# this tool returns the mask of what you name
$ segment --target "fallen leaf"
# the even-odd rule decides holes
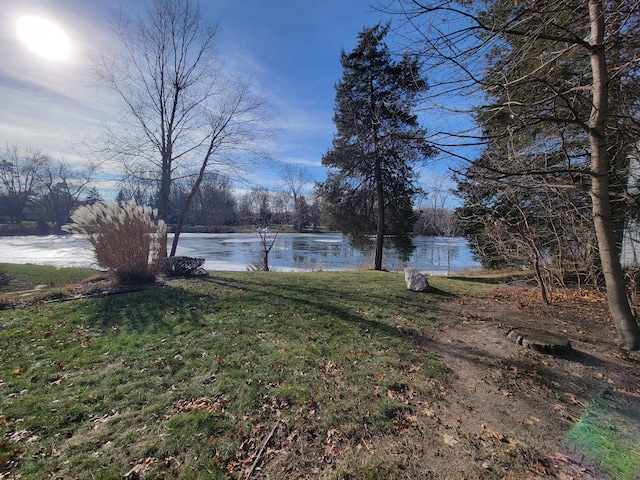
[[[31,432],[27,430],[21,430],[14,432],[9,438],[10,441],[14,443],[24,439],[30,436]]]
[[[135,478],[148,471],[151,466],[155,461],[155,458],[149,457],[144,459],[139,460],[137,464],[129,471],[122,476],[125,478]]]
[[[640,398],[640,392],[633,392],[625,389],[617,388],[616,387],[615,391],[624,395]]]
[[[459,443],[457,439],[456,439],[450,434],[447,433],[443,435],[443,440],[446,445],[453,446],[457,445]]]
[[[219,399],[208,397],[202,397],[194,400],[178,401],[174,410],[179,413],[184,413],[194,411],[203,411],[215,413],[224,411],[224,407],[229,402],[225,399]]]
[[[485,427],[483,430],[485,433],[501,442],[507,443],[509,442],[506,436],[500,432],[498,431],[492,430]]]
[[[435,416],[435,412],[427,405],[426,405],[421,409],[421,413],[429,417],[433,417]]]
[[[540,475],[548,475],[549,473],[547,469],[544,465],[537,461],[528,466],[529,471],[530,471],[535,474]]]

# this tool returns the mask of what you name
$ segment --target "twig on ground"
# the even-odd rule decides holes
[[[258,453],[250,470],[245,478],[247,480],[251,477],[257,466],[267,445],[269,443],[281,421],[282,420],[278,419],[267,437],[264,442]]]

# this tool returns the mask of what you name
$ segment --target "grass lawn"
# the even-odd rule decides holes
[[[491,286],[462,279],[432,278],[438,293],[418,294],[407,291],[402,274],[369,271],[297,273],[245,272],[213,273],[209,278],[174,281],[142,291],[55,303],[38,303],[25,308],[0,310],[0,478],[235,478],[243,478],[276,446],[289,448],[287,456],[292,473],[323,457],[363,448],[380,434],[398,430],[398,413],[419,407],[411,399],[437,397],[450,372],[412,340],[411,327],[429,328],[441,321],[429,307],[433,298],[486,292]],[[1,265],[1,269],[29,284],[45,284],[64,292],[63,284],[91,276],[96,272]],[[336,467],[336,478],[393,478],[393,467],[380,463],[375,473],[351,472]]]
[[[5,278],[12,280],[9,282],[0,282],[0,293],[32,289],[40,285],[51,287],[65,287],[75,282],[79,282],[98,274],[97,270],[82,268],[58,268],[51,266],[40,266],[25,264],[4,264],[0,263],[0,279]]]

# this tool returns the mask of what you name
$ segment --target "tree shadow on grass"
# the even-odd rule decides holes
[[[272,282],[264,281],[266,277],[256,275],[254,279],[246,276],[242,281],[228,277],[214,276],[201,280],[211,285],[240,292],[245,296],[246,304],[256,306],[265,304],[266,299],[281,299],[296,310],[305,313],[311,318],[318,316],[328,316],[344,322],[358,325],[361,330],[374,331],[385,335],[405,338],[410,334],[403,328],[398,328],[390,317],[397,313],[402,315],[413,310],[416,316],[426,312],[432,298],[429,293],[412,292],[397,294],[360,290],[351,287],[342,289],[339,282],[328,282],[305,284],[302,275],[300,282],[281,285],[276,281]],[[434,288],[433,292],[441,298],[455,298],[457,295]],[[399,303],[397,311],[393,311],[393,302]],[[377,313],[384,316],[379,319],[374,318]],[[403,283],[399,276],[397,281]]]
[[[214,307],[214,301],[211,297],[184,289],[167,286],[154,286],[146,289],[106,296],[95,301],[95,317],[105,328],[114,327],[137,331],[144,331],[149,333],[170,332],[179,325],[186,324],[192,327],[199,327],[205,324],[205,314]]]

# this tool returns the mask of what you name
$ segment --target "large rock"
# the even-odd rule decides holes
[[[406,284],[408,289],[413,291],[420,292],[425,292],[429,290],[429,284],[426,276],[413,267],[407,267],[404,271]]]

